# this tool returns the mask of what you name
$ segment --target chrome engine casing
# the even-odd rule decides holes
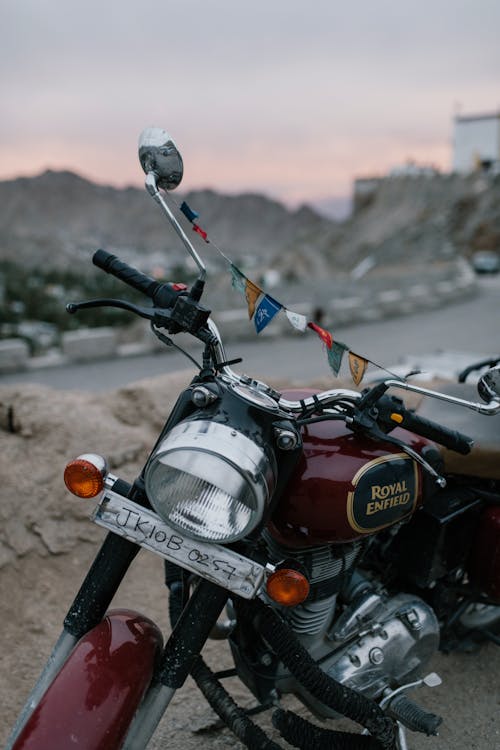
[[[395,688],[412,680],[437,650],[439,643],[439,624],[432,608],[416,596],[402,593],[392,597],[382,596],[373,590],[364,594],[361,600],[350,606],[332,624],[323,636],[305,636],[297,633],[298,638],[314,657],[324,672],[337,681],[373,699],[379,698],[387,687]],[[292,676],[283,671],[277,675],[276,687],[284,693],[294,693],[317,716],[327,718],[337,716],[334,712],[309,694]]]
[[[417,596],[402,593],[392,596],[380,591],[379,587],[356,573],[357,583],[353,588],[351,599],[336,618],[338,592],[329,591],[327,596],[317,597],[291,609],[280,608],[280,612],[298,639],[309,652],[324,672],[337,681],[371,698],[379,698],[386,688],[395,688],[412,680],[420,671],[438,649],[440,633],[438,620],[432,608]],[[338,576],[338,561],[332,548],[324,546],[294,554],[308,569],[312,585],[326,581],[330,564],[332,577]],[[280,692],[295,694],[319,718],[334,718],[337,714],[312,696],[279,663],[275,678],[275,686]],[[290,556],[290,551],[273,544],[272,559]],[[349,557],[346,573],[352,572],[357,556],[355,547],[347,550]],[[337,548],[338,554],[346,563],[346,551]]]

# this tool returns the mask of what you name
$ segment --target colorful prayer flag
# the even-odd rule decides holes
[[[281,309],[282,305],[274,300],[273,298],[266,294],[260,302],[255,312],[254,322],[257,333],[261,332]]]
[[[297,313],[286,309],[285,313],[289,321],[294,328],[302,332],[306,331],[307,324],[307,320],[306,316]]]
[[[245,294],[247,302],[249,318],[252,319],[255,311],[255,305],[258,298],[262,293],[262,290],[255,284],[247,278],[246,279]]]
[[[318,335],[327,348],[327,353],[329,364],[335,375],[339,373],[344,353],[349,348],[341,342],[335,342],[330,332],[313,322],[308,322],[306,317],[285,308],[281,304],[265,293],[255,284],[246,277],[216,245],[217,250],[230,266],[233,288],[246,295],[249,318],[255,317],[254,321],[257,333],[261,332],[281,309],[283,309],[291,325],[296,329],[303,332],[308,327]],[[349,366],[352,378],[356,385],[360,385],[370,361],[349,350]],[[184,200],[180,207],[181,211],[192,224],[195,231],[208,243],[208,234],[194,221],[199,215],[189,207]],[[371,362],[375,366],[385,370],[395,377],[399,377],[375,363]],[[256,308],[256,304],[262,294],[263,297]]]
[[[205,241],[205,242],[209,242],[207,232],[202,229],[199,225],[194,222],[192,222],[192,226],[193,230],[194,231],[200,235]]]
[[[190,222],[194,222],[195,219],[199,217],[199,214],[192,210],[184,200],[180,207],[181,212],[183,213]]]
[[[335,375],[338,375],[341,365],[344,352],[349,348],[341,342],[334,341],[331,333],[311,321],[306,324],[310,329],[314,330],[321,339],[327,348],[327,355],[329,364]]]
[[[360,384],[362,380],[368,365],[368,361],[364,358],[351,351],[349,353],[349,366],[352,378],[356,386]]]
[[[327,350],[327,354],[330,367],[336,376],[339,374],[340,369],[344,352],[347,350],[347,346],[341,342],[332,341],[332,347]]]
[[[230,269],[232,280],[232,285],[234,289],[244,294],[246,290],[246,277],[234,264],[230,264]]]
[[[330,333],[316,324],[312,322],[308,322],[307,327],[316,332],[328,349],[332,349],[333,339],[331,333]]]

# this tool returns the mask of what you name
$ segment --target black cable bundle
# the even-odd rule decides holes
[[[235,598],[234,603],[241,614],[249,618],[259,617],[258,628],[275,652],[294,676],[313,695],[336,711],[366,727],[370,731],[371,736],[321,729],[289,711],[276,710],[273,716],[273,724],[289,743],[305,750],[395,750],[395,728],[393,722],[375,702],[335,681],[320,669],[280,616],[258,599],[250,601]],[[196,660],[191,671],[191,675],[213,710],[246,747],[252,750],[281,750],[280,746],[267,737],[264,731],[249,718],[244,709],[238,706],[200,656]],[[179,570],[166,564],[166,582],[170,590],[169,605],[172,628],[183,610],[183,587]]]
[[[213,710],[249,750],[281,750],[280,746],[267,737],[266,733],[248,717],[244,710],[235,702],[200,656],[196,661],[190,673]]]
[[[328,730],[314,725],[308,721],[289,711],[279,709],[274,712],[272,719],[273,724],[288,743],[303,750],[342,750],[379,750],[381,746],[377,739],[371,736],[338,731]]]
[[[260,632],[276,654],[291,673],[311,694],[327,706],[367,728],[371,735],[378,740],[378,747],[387,750],[392,750],[396,747],[395,724],[374,701],[332,679],[318,666],[287,625],[277,613],[258,599],[248,602],[239,598],[236,603],[238,612],[245,618],[258,618],[256,628]]]
[[[249,750],[281,750],[280,746],[269,739],[263,730],[250,719],[242,708],[238,706],[200,656],[196,660],[191,670],[191,675],[211,707],[219,717]],[[172,628],[180,616],[183,606],[183,586],[179,578],[178,568],[166,564],[166,582],[170,589],[169,604],[169,612]]]

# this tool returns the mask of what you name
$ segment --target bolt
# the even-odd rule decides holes
[[[405,613],[405,618],[410,628],[417,631],[423,628],[423,624],[420,620],[418,613],[413,608]]]
[[[384,660],[384,655],[383,651],[379,648],[375,647],[370,650],[369,654],[369,658],[373,665],[377,665],[381,664]]]
[[[295,449],[298,443],[298,438],[297,434],[293,431],[280,428],[275,428],[275,434],[277,442],[278,447],[282,450],[291,450]]]
[[[217,395],[204,386],[199,386],[194,388],[191,395],[191,399],[194,405],[199,408],[203,408],[214,402],[217,398]]]

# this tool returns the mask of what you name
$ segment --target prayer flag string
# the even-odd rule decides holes
[[[261,333],[270,322],[276,317],[279,312],[283,311],[289,323],[298,331],[305,332],[307,328],[315,332],[325,346],[329,365],[335,376],[339,374],[345,352],[348,352],[348,358],[350,374],[355,385],[359,386],[362,381],[369,363],[378,368],[401,380],[402,379],[386,368],[365,357],[353,352],[345,343],[336,340],[328,330],[311,321],[308,321],[306,316],[288,309],[281,303],[269,295],[259,286],[245,275],[218,246],[208,238],[208,233],[197,224],[195,220],[199,218],[199,214],[191,209],[184,200],[181,205],[177,207],[192,225],[192,229],[207,243],[211,244],[228,264],[233,288],[246,296],[249,319],[253,320],[257,334]]]

